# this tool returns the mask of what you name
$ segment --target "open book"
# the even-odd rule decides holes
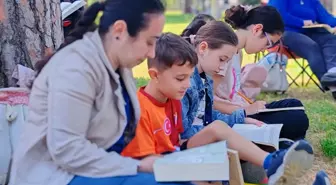
[[[174,153],[166,155],[162,158],[155,161],[154,166],[154,172],[155,178],[157,182],[173,182],[180,181],[178,182],[189,181],[229,181],[229,161],[227,152],[228,152],[227,146],[225,141],[215,143]]]
[[[332,27],[326,24],[315,24],[313,25],[307,26],[303,26],[303,28],[324,28],[331,33],[336,34]]]
[[[63,20],[76,11],[81,8],[85,6],[86,4],[87,3],[83,0],[78,0],[72,3],[67,2],[63,2],[61,3],[62,19]]]
[[[257,144],[259,144],[273,147],[276,150],[280,149],[279,148],[279,142],[280,132],[283,125],[284,124],[264,124],[263,126],[259,127],[255,125],[249,124],[235,124],[232,129],[242,136],[251,141]]]
[[[262,109],[258,110],[258,113],[275,112],[281,111],[296,110],[305,110],[305,108],[303,107],[288,107],[284,108],[278,108],[266,109]]]

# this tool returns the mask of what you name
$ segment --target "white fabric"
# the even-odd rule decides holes
[[[19,85],[20,88],[27,88],[28,90],[28,87],[34,78],[35,76],[35,72],[31,69],[27,67],[23,66],[19,64],[18,64],[14,71],[12,75],[13,78],[18,80],[17,85]]]
[[[15,153],[11,172],[10,185],[67,185],[75,175],[90,177],[109,177],[136,174],[139,161],[134,159],[123,157],[114,152],[107,153],[106,149],[112,146],[121,136],[126,125],[125,101],[124,101],[119,80],[119,76],[112,67],[105,54],[99,33],[96,31],[92,33],[87,33],[84,38],[64,48],[55,54],[34,82],[33,88],[30,95],[29,110],[27,120],[24,126],[20,140]],[[131,69],[120,68],[120,73],[124,81],[132,103],[135,118],[131,124],[136,124],[139,118],[139,107],[136,95],[136,88]]]
[[[203,125],[203,118],[205,114],[205,92],[204,95],[201,100],[200,103],[199,107],[198,108],[195,119],[193,121],[193,125]],[[205,80],[203,78],[202,81],[204,85]]]
[[[4,103],[3,100],[0,104],[0,144],[1,148],[0,153],[0,183],[1,185],[5,184],[8,179],[9,169],[10,163],[12,159],[12,155],[16,148],[19,142],[19,136],[21,132],[21,129],[25,123],[25,119],[27,115],[27,105],[22,104],[12,105],[8,103]],[[8,89],[1,89],[0,94],[4,90],[9,91],[7,90],[15,91],[19,89],[11,88],[12,89],[6,88]]]
[[[336,67],[334,67],[330,69],[327,71],[330,73],[336,73]]]

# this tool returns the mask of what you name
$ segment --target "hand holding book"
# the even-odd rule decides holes
[[[266,103],[265,101],[256,101],[246,107],[245,108],[246,114],[249,115],[257,114],[259,111],[259,110],[267,108],[265,107]]]
[[[307,29],[312,28],[323,28],[330,32],[330,33],[335,34],[336,34],[336,27],[332,28],[332,27],[326,24],[316,24],[318,23],[312,24],[308,24],[308,22],[306,26],[306,24],[302,27],[305,28],[309,28]]]
[[[254,125],[260,127],[264,125],[265,123],[261,121],[251,118],[247,118],[249,117],[245,118],[245,124],[249,124]]]
[[[153,155],[146,157],[141,160],[139,165],[138,167],[138,171],[141,172],[153,173],[153,169],[154,163],[157,159],[161,158],[163,156],[156,155]]]

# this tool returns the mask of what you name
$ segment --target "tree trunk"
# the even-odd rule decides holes
[[[16,86],[16,83],[12,76],[13,71],[18,63],[32,69],[36,62],[46,55],[51,53],[54,49],[59,47],[63,40],[63,33],[62,28],[61,13],[59,4],[60,0],[0,0],[0,88],[7,87],[12,87]]]
[[[192,0],[185,0],[184,14],[185,13],[192,13],[191,4],[192,6]]]

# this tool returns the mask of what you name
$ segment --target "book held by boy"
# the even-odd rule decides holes
[[[226,141],[219,142],[203,146],[169,154],[157,160],[154,164],[154,172],[155,178],[157,182],[167,182],[200,181],[229,181],[229,161],[227,152],[228,152],[227,148]]]
[[[255,125],[249,124],[235,124],[232,129],[242,136],[251,141],[257,144],[263,145],[270,146],[277,150],[279,149],[279,142],[280,132],[283,125],[284,124],[264,124],[263,126],[259,127]]]

